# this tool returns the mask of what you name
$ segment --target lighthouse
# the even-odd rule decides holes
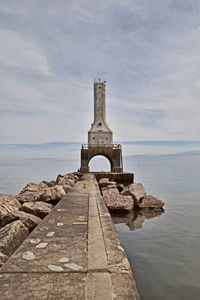
[[[88,133],[88,145],[82,145],[81,152],[81,163],[80,172],[85,173],[89,172],[89,163],[92,158],[98,155],[104,156],[109,160],[111,168],[111,172],[118,173],[123,173],[122,153],[122,149],[120,144],[113,144],[113,133],[111,129],[110,129],[106,120],[106,81],[100,78],[94,81],[94,120]]]
[[[113,141],[113,134],[106,121],[106,81],[99,78],[99,79],[95,80],[94,83],[94,120],[89,131],[88,132],[88,146],[91,147],[99,147],[97,146],[103,147],[101,146],[108,147],[112,147]]]

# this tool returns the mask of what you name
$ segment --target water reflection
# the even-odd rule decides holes
[[[134,210],[128,213],[120,212],[111,212],[112,219],[114,223],[114,224],[118,224],[122,223],[127,225],[130,229],[131,231],[142,228],[142,225],[145,220],[145,219],[149,219],[160,216],[161,215],[164,213],[164,209],[142,209],[138,210]]]

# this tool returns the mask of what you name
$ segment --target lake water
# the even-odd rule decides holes
[[[200,276],[200,188],[200,142],[175,142],[128,142],[123,144],[124,170],[134,172],[136,182],[141,182],[148,193],[160,198],[166,203],[163,214],[157,211],[144,211],[136,212],[126,215],[116,215],[112,217],[131,264],[142,300],[172,299],[176,300],[189,299],[193,300],[200,299],[200,286],[199,282]],[[80,143],[52,143],[40,145],[0,145],[0,193],[18,194],[27,182],[39,182],[43,180],[54,180],[59,173],[63,174],[77,170],[80,166]],[[95,170],[107,170],[108,162],[104,159],[96,157],[91,162],[91,167]]]

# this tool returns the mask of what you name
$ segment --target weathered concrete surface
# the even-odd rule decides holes
[[[41,222],[0,270],[0,299],[11,300],[15,299],[25,300],[29,299],[33,300],[46,299],[86,299],[94,300],[127,299],[139,299],[139,298],[129,263],[122,247],[118,236],[116,232],[109,213],[102,199],[96,179],[93,175],[89,176],[85,176],[84,180],[77,182],[69,193],[59,202],[48,216]],[[88,188],[84,189],[83,185],[84,181],[88,183]]]

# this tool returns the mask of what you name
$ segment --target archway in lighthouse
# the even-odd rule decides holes
[[[97,155],[93,157],[92,157],[90,161],[89,162],[89,168],[90,172],[102,172],[102,171],[106,172],[110,172],[111,170],[111,163],[108,158],[102,155]]]

